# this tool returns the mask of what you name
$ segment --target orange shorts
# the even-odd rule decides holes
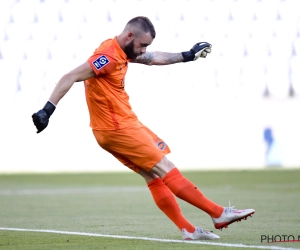
[[[156,135],[148,128],[140,123],[138,123],[133,126],[118,130],[93,130],[94,135],[99,145],[104,149],[110,153],[127,167],[136,172],[139,173],[142,168],[148,172],[167,154],[171,152],[167,144]]]

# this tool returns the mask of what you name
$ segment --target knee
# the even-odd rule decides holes
[[[147,184],[148,183],[154,180],[155,179],[160,177],[155,174],[150,172],[146,172],[145,170],[141,169],[139,173],[145,180]]]
[[[158,163],[156,164],[166,169],[172,170],[175,166],[165,155],[162,160]]]
[[[151,172],[155,173],[157,175],[162,178],[169,172],[173,169],[175,168],[175,166],[172,162],[168,160],[166,156],[164,156],[162,160],[161,160],[152,168]]]

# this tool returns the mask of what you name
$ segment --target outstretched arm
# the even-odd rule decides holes
[[[144,64],[149,65],[166,65],[171,64],[178,63],[183,61],[183,57],[181,53],[175,53],[161,52],[155,51],[157,52],[147,52],[133,60],[131,60],[131,62]]]
[[[167,65],[181,62],[185,62],[197,60],[200,56],[201,57],[205,58],[207,54],[211,52],[211,44],[204,42],[199,42],[201,43],[197,43],[188,51],[178,53],[162,52],[157,51],[153,52],[146,52],[140,56],[133,60],[131,60],[131,62],[144,64],[149,65]]]
[[[48,101],[42,109],[32,115],[33,122],[37,129],[37,133],[39,133],[45,129],[48,125],[50,116],[52,115],[56,108],[56,106],[61,99],[70,89],[75,82],[83,81],[95,76],[95,74],[88,62],[86,62],[71,71],[63,76],[56,85]]]
[[[66,94],[75,82],[83,81],[93,77],[95,76],[95,74],[88,62],[86,62],[71,71],[63,76],[56,85],[49,99],[49,101],[55,105],[60,101],[62,97]]]

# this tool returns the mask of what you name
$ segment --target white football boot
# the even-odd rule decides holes
[[[230,224],[237,221],[246,220],[248,216],[252,217],[252,216],[255,212],[255,210],[253,209],[246,209],[242,210],[234,209],[234,205],[233,207],[224,207],[224,211],[223,212],[219,218],[212,218],[215,228],[218,229],[222,230],[222,228],[227,228],[229,224]]]
[[[195,226],[195,231],[192,233],[188,232],[184,227],[182,230],[182,236],[183,240],[208,240],[219,239],[220,237],[212,233],[200,228],[196,227]]]

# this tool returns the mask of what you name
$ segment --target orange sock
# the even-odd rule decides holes
[[[182,215],[180,208],[173,194],[160,178],[157,178],[147,184],[151,192],[154,200],[156,204],[174,223],[181,231],[184,227],[188,232],[193,232],[195,231],[195,227]]]
[[[204,196],[200,190],[198,190],[196,186],[182,175],[176,167],[168,173],[163,177],[163,181],[174,194],[179,198],[185,201],[206,212],[212,217],[216,218],[220,217],[222,213],[224,208],[213,202]]]

